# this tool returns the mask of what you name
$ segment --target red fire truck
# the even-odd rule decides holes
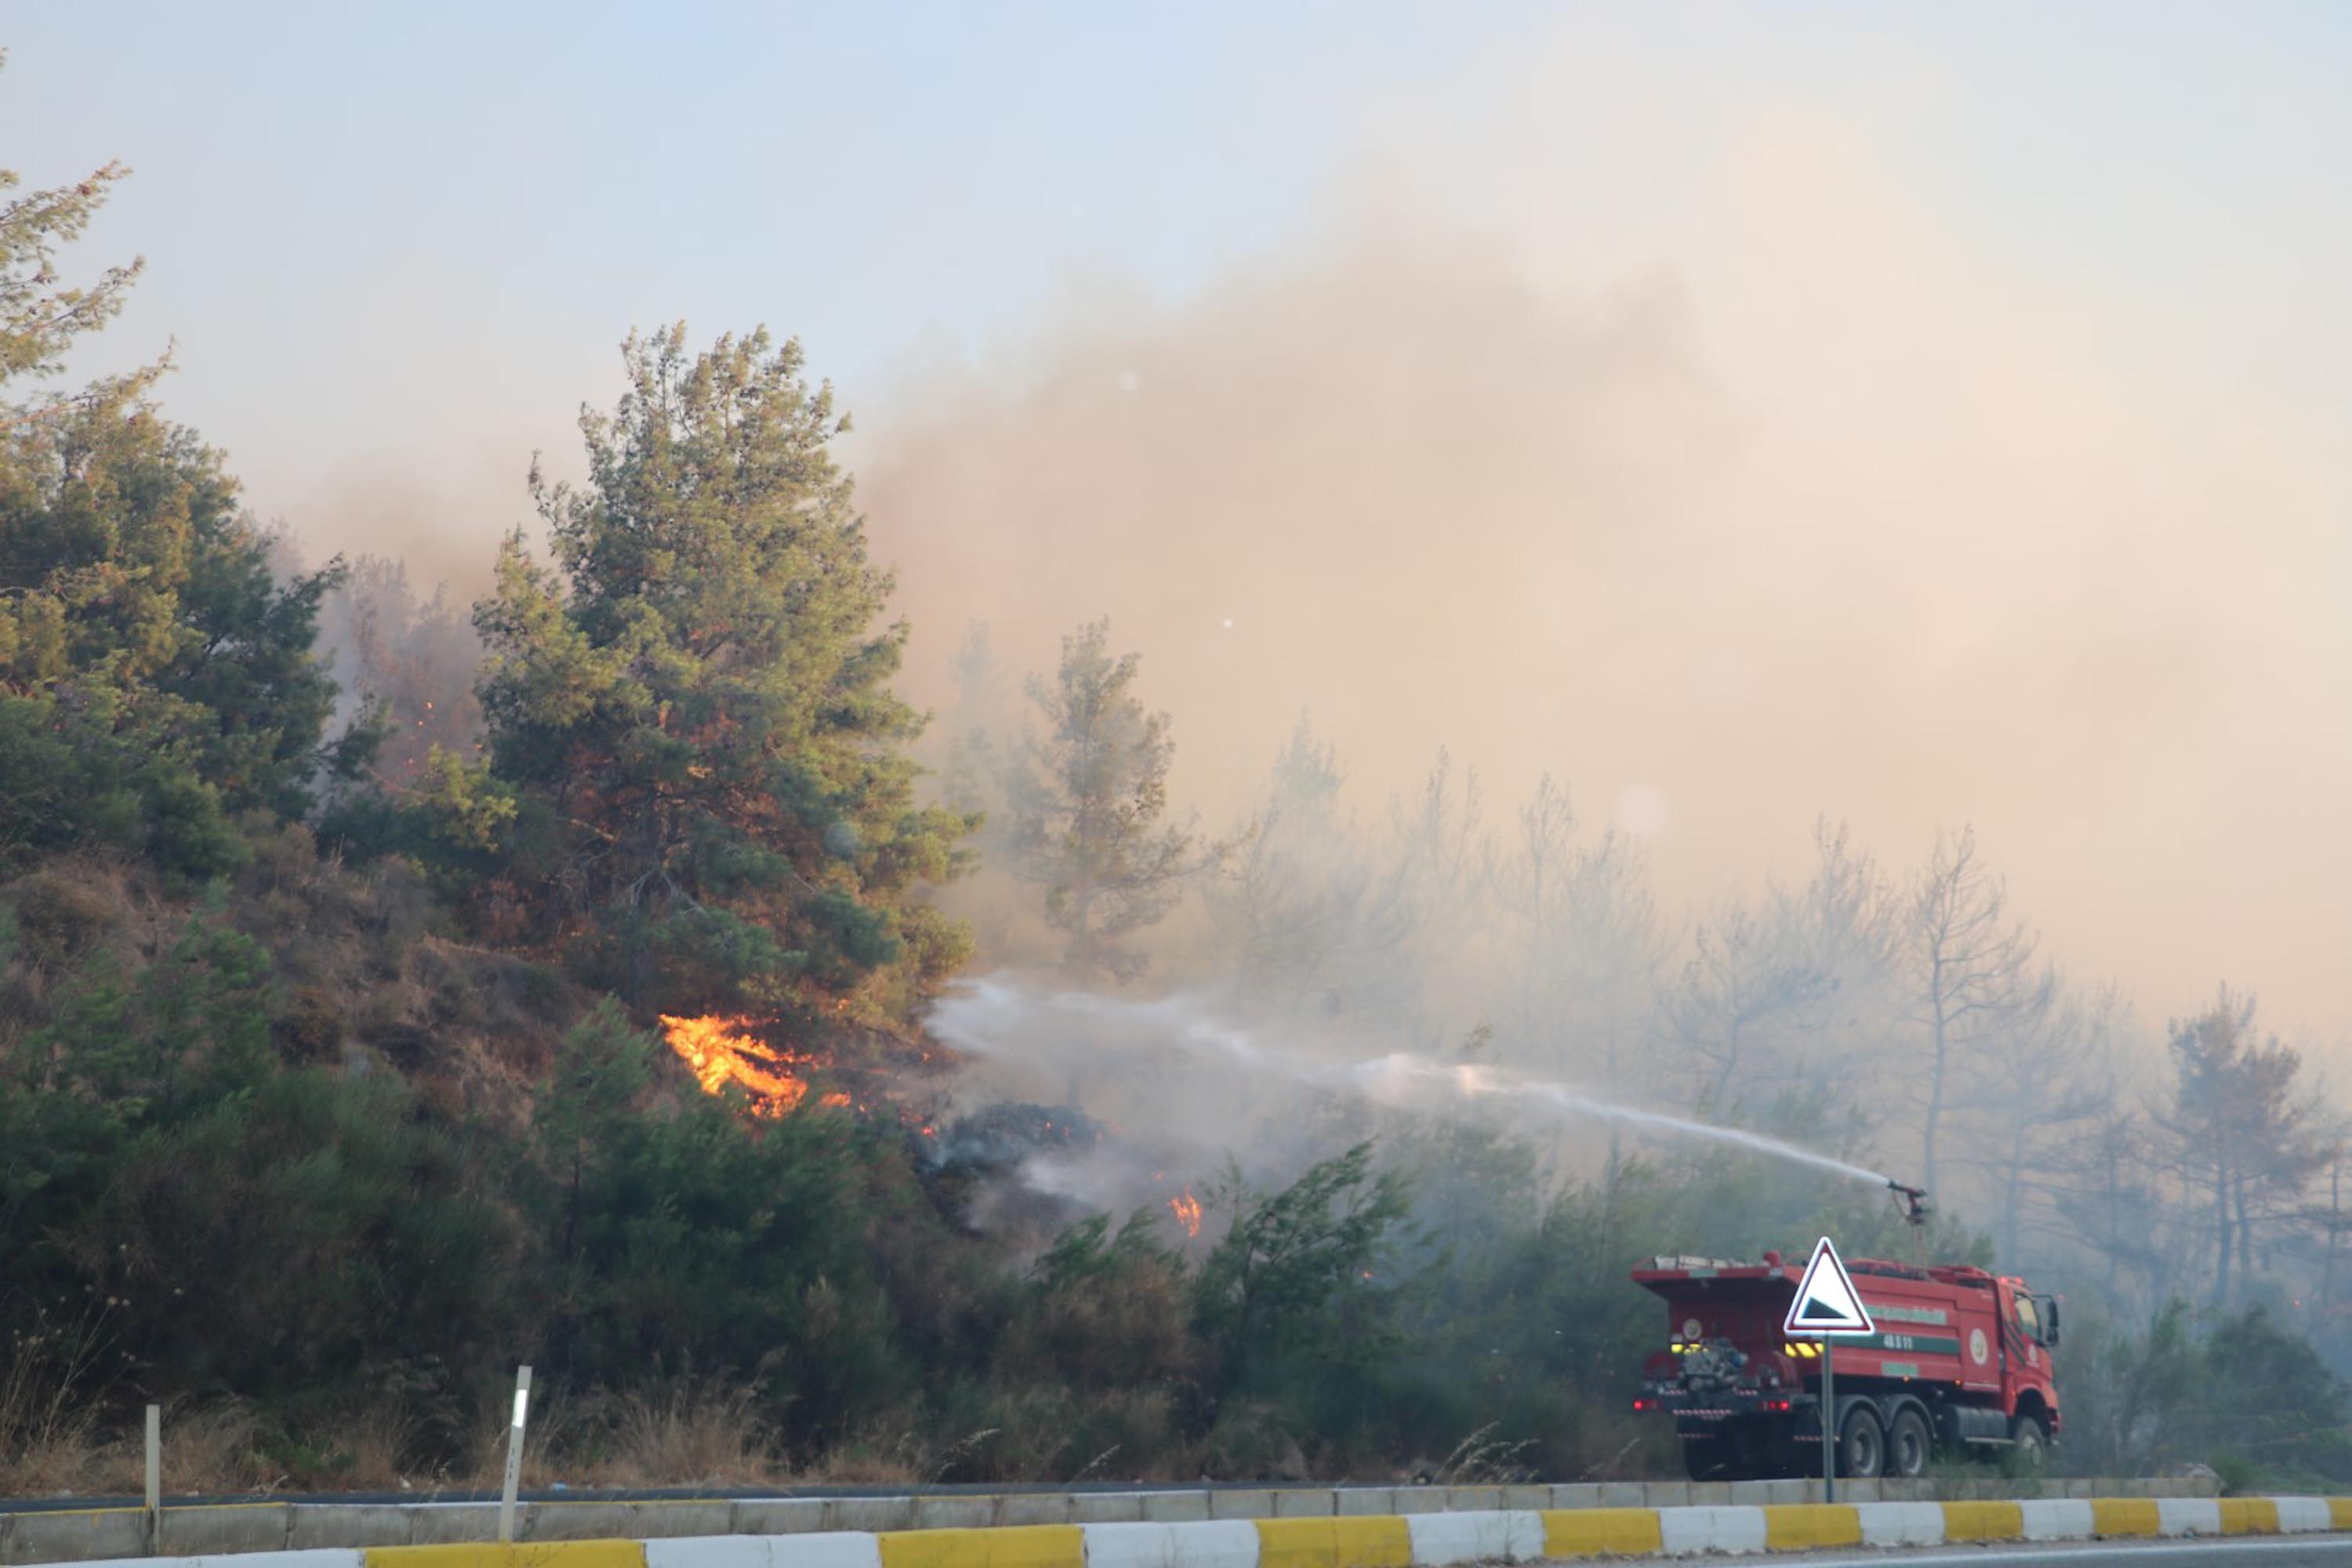
[[[2022,1461],[2038,1464],[2061,1428],[2052,1352],[2060,1338],[2058,1303],[2021,1281],[1967,1267],[1923,1267],[1863,1258],[1847,1266],[1877,1331],[1870,1337],[1839,1340],[1832,1363],[1839,1475],[1918,1477],[1937,1444],[1954,1452],[2014,1448]],[[1760,1264],[1664,1256],[1633,1271],[1632,1279],[1664,1299],[1671,1343],[1646,1361],[1637,1410],[1673,1414],[1690,1477],[1712,1480],[1822,1474],[1821,1345],[1787,1337],[1782,1327],[1802,1269],[1767,1251]]]

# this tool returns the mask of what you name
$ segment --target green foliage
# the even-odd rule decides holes
[[[1173,1393],[1188,1389],[1201,1373],[1201,1347],[1192,1336],[1183,1258],[1157,1237],[1164,1216],[1148,1212],[1134,1216],[1112,1237],[1107,1216],[1094,1216],[1067,1230],[1033,1266],[1029,1286],[1000,1347],[997,1370],[1023,1381],[1059,1381],[1095,1391],[1157,1386]]]
[[[509,1226],[457,1131],[420,1119],[415,1094],[397,1076],[283,1067],[268,1048],[273,968],[265,952],[211,911],[198,911],[159,961],[132,974],[106,949],[79,965],[45,1026],[18,1037],[0,1060],[0,1248],[12,1261],[3,1311],[18,1321],[65,1302],[101,1301],[114,1355],[106,1371],[143,1371],[185,1391],[283,1396],[354,1374],[375,1356],[481,1337],[500,1302],[486,1287],[507,1249]]]
[[[2174,1139],[2181,1169],[2200,1196],[2206,1196],[2215,1266],[2211,1300],[2218,1305],[2232,1300],[2232,1268],[2242,1277],[2253,1273],[2259,1223],[2297,1200],[2315,1175],[2338,1152],[2299,1078],[2303,1058],[2274,1037],[2257,1038],[2254,1001],[2223,987],[2206,1012],[2172,1026],[2168,1043],[2177,1075],[2172,1107],[2158,1123]]]
[[[312,650],[317,607],[339,567],[280,586],[270,574],[268,541],[236,508],[236,485],[192,433],[163,421],[143,399],[152,373],[90,385],[76,397],[0,402],[0,871],[54,849],[101,844],[197,879],[235,867],[243,852],[232,822],[249,810],[291,818],[309,809],[312,782],[323,767],[355,765],[356,749],[322,744],[334,690]],[[115,313],[137,268],[116,268],[84,289],[55,285],[54,250],[79,235],[121,171],[110,165],[79,184],[17,198],[0,210],[0,387],[25,374],[54,373],[71,343]]]
[[[849,1400],[875,1392],[867,1378],[889,1379],[888,1320],[860,1239],[869,1171],[888,1157],[870,1131],[844,1116],[802,1112],[751,1128],[738,1108],[692,1093],[665,1110],[646,1103],[654,1045],[609,1004],[568,1035],[551,1083],[533,1116],[541,1185],[532,1203],[551,1273],[545,1309],[549,1364],[581,1380],[614,1386],[687,1366],[758,1374],[800,1431],[837,1422]]]
[[[1222,1350],[1225,1387],[1235,1394],[1293,1401],[1328,1431],[1343,1433],[1371,1419],[1371,1405],[1398,1348],[1399,1279],[1393,1271],[1408,1211],[1403,1182],[1395,1173],[1374,1171],[1370,1143],[1360,1143],[1315,1165],[1283,1192],[1253,1195],[1236,1174],[1212,1194],[1210,1205],[1234,1212],[1233,1226],[1202,1266],[1196,1308],[1203,1331]]]
[[[583,416],[591,477],[583,489],[533,483],[554,541],[555,568],[534,564],[516,537],[501,552],[497,593],[476,611],[488,656],[481,687],[495,781],[518,802],[511,824],[453,804],[444,812],[468,832],[508,832],[516,851],[509,885],[550,937],[637,1007],[793,1012],[804,1016],[869,982],[894,1005],[937,984],[962,958],[961,936],[915,906],[919,889],[960,873],[971,817],[915,805],[908,747],[922,720],[890,690],[907,636],[903,623],[879,626],[892,579],[868,562],[863,528],[829,445],[845,427],[827,388],[808,388],[797,343],[773,348],[763,331],[689,356],[681,327],[625,346],[630,388],[613,415]]]
[[[1064,961],[1074,974],[1127,980],[1141,973],[1147,961],[1130,938],[1164,918],[1206,858],[1189,829],[1163,823],[1173,747],[1168,715],[1148,713],[1131,689],[1140,664],[1137,654],[1110,655],[1108,619],[1091,623],[1066,639],[1055,680],[1032,679],[1028,694],[1046,724],[1044,735],[1029,734],[1008,781],[1013,859],[1024,876],[1045,886],[1046,921],[1069,938]]]
[[[2314,1346],[2259,1306],[2198,1323],[2189,1305],[2176,1299],[2137,1334],[2093,1316],[2070,1325],[2066,1352],[2067,1440],[2061,1456],[2076,1473],[2147,1473],[2150,1468],[2200,1461],[2246,1480],[2263,1475],[2299,1483],[2352,1481],[2352,1388],[2326,1366]]]
[[[199,878],[237,863],[234,817],[249,810],[290,819],[309,809],[312,780],[331,760],[323,740],[333,689],[311,650],[316,602],[334,578],[334,568],[281,588],[270,577],[267,540],[234,510],[234,489],[211,454],[146,409],[111,398],[16,433],[0,447],[0,856],[102,844]]]
[[[111,186],[129,172],[110,163],[76,184],[12,196],[0,209],[0,383],[58,373],[67,353],[79,337],[98,329],[119,311],[143,263],[137,261],[103,270],[93,283],[79,288],[59,286],[56,260],[59,247],[79,238],[105,201]],[[15,171],[0,171],[0,191],[15,191],[21,180]],[[10,424],[21,423],[37,411],[18,408]]]
[[[2205,1337],[2201,1359],[2207,1390],[2189,1430],[2216,1454],[2240,1454],[2262,1467],[2319,1474],[2336,1483],[2352,1479],[2352,1393],[2342,1379],[2329,1371],[2309,1342],[2276,1321],[2263,1307],[2256,1306],[2219,1321]]]

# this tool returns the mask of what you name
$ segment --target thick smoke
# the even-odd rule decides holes
[[[1800,118],[1764,121],[1712,167],[1649,266],[1563,237],[1545,215],[1492,232],[1401,199],[1166,306],[1078,306],[1003,362],[940,369],[888,404],[860,464],[880,553],[898,563],[919,696],[950,709],[950,658],[968,622],[990,622],[999,659],[1019,670],[1048,665],[1058,636],[1100,613],[1146,660],[1147,697],[1176,716],[1179,795],[1218,818],[1240,815],[1302,708],[1333,743],[1365,803],[1409,786],[1441,744],[1485,769],[1499,799],[1522,799],[1541,772],[1567,780],[1581,819],[1646,837],[1664,897],[1686,908],[1801,867],[1811,823],[1827,812],[1896,862],[1921,858],[1937,826],[1974,820],[2074,970],[2117,978],[2155,1014],[2192,1006],[2218,975],[2244,976],[2293,1019],[2352,1015],[2333,942],[2352,829],[2317,800],[2352,784],[2347,749],[2311,727],[2348,695],[2342,647],[2312,658],[2342,552],[2322,531],[2324,482],[2288,482],[2285,428],[2262,433],[2254,407],[2158,405],[2079,319],[2088,301],[2013,278],[1834,129]]]
[[[1058,636],[1099,614],[1146,659],[1145,693],[1177,719],[1177,795],[1220,822],[1242,808],[1301,710],[1337,747],[1360,805],[1412,786],[1441,743],[1515,801],[1546,771],[1569,784],[1581,819],[1644,836],[1667,902],[1698,909],[1802,862],[1811,824],[1826,812],[1895,864],[1916,860],[1938,826],[1973,820],[2074,972],[2118,980],[2153,1016],[2194,1007],[2221,976],[2258,990],[2282,1026],[2335,1038],[2352,1016],[2352,986],[2334,950],[2352,846],[2352,752],[2326,719],[2352,700],[2347,463],[2320,415],[2226,359],[2234,325],[2285,319],[2294,300],[2176,296],[2098,268],[2071,274],[1990,222],[1983,200],[1887,134],[1877,98],[1771,98],[1727,34],[1678,39],[1667,71],[1641,28],[1583,18],[1556,47],[1522,49],[1372,116],[1363,174],[1285,242],[1161,295],[1089,279],[976,357],[919,360],[897,384],[845,383],[861,426],[851,452],[881,557],[898,567],[917,694],[946,714],[952,653],[971,621],[991,622],[1009,687],[1051,660]],[[442,446],[250,474],[317,556],[337,548],[406,556],[411,582],[479,592],[499,531],[530,519],[520,479],[535,448],[562,474],[577,464],[572,412],[613,393],[610,348],[583,342],[441,408]],[[1910,82],[1918,63],[1868,58],[1854,79]],[[779,331],[801,326],[786,299],[761,306]],[[929,308],[908,301],[910,342]]]

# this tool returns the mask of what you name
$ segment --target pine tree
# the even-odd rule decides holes
[[[2322,1133],[2316,1109],[2299,1082],[2302,1056],[2273,1036],[2257,1036],[2254,1000],[2223,986],[2210,1007],[2194,1017],[2171,1024],[2168,1043],[2177,1076],[2172,1105],[2158,1123],[2173,1136],[2179,1170],[2192,1189],[2206,1194],[2210,1204],[2209,1231],[2214,1261],[2212,1302],[2226,1307],[2256,1268],[2258,1232],[2296,1207],[2309,1184],[2335,1155]]]
[[[1130,980],[1142,973],[1149,961],[1128,939],[1162,920],[1178,901],[1187,879],[1223,854],[1218,847],[1202,847],[1190,826],[1166,825],[1167,777],[1175,750],[1167,714],[1148,712],[1132,692],[1140,656],[1108,652],[1109,623],[1104,618],[1066,637],[1055,680],[1032,678],[1028,694],[1045,724],[1045,733],[1028,735],[1011,779],[1012,847],[1018,874],[1045,887],[1047,921],[1068,937],[1065,963],[1078,976]]]
[[[1235,830],[1229,870],[1204,889],[1208,907],[1234,956],[1237,991],[1256,1000],[1311,1006],[1328,1018],[1348,1014],[1395,1022],[1403,1016],[1416,966],[1406,952],[1422,922],[1407,858],[1370,833],[1340,803],[1344,776],[1334,746],[1318,738],[1303,714],[1276,760],[1253,816]]]
[[[0,864],[42,851],[95,843],[142,855],[167,870],[205,877],[236,864],[244,850],[232,821],[248,810],[291,817],[306,813],[320,770],[348,773],[365,747],[364,727],[333,748],[321,744],[333,703],[332,679],[311,651],[319,600],[340,578],[340,563],[281,585],[271,574],[269,541],[236,506],[236,484],[192,433],[163,419],[146,399],[161,364],[59,395],[33,395],[23,384],[56,374],[69,346],[115,315],[139,265],[112,267],[86,288],[60,286],[55,252],[82,233],[123,170],[111,164],[76,184],[16,197],[0,209]],[[17,176],[0,171],[0,189],[14,187]]]
[[[908,628],[881,621],[894,583],[868,560],[864,526],[830,444],[845,427],[828,386],[808,387],[797,342],[774,346],[763,330],[690,355],[682,326],[624,345],[629,388],[612,415],[583,414],[590,477],[578,489],[532,476],[532,493],[553,537],[554,567],[535,563],[517,534],[501,552],[496,593],[475,612],[488,654],[481,687],[493,781],[517,796],[512,893],[540,919],[541,937],[640,1009],[765,1012],[785,1022],[842,1016],[887,1026],[961,962],[964,933],[920,902],[921,889],[963,870],[970,816],[914,804],[917,768],[907,752],[924,719],[893,692]]]
[[[985,814],[999,802],[1003,785],[1003,769],[995,731],[999,719],[999,670],[987,622],[970,622],[950,667],[958,690],[941,784],[947,801],[960,809]]]
[[[131,287],[143,268],[143,258],[105,268],[92,283],[78,288],[61,286],[56,266],[58,248],[80,237],[115,184],[130,172],[111,162],[78,182],[11,198],[0,206],[0,384],[57,374],[67,353],[80,336],[98,330],[120,311]],[[59,410],[69,399],[51,398],[30,403],[12,402],[0,411],[0,427],[14,428]],[[101,398],[136,390],[153,379],[160,364],[93,384],[82,397]],[[0,191],[15,190],[21,182],[17,173],[0,169]]]

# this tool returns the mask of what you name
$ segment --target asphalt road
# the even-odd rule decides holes
[[[2106,1541],[1957,1548],[1906,1548],[1780,1555],[1761,1559],[1771,1563],[1903,1563],[1914,1568],[2004,1568],[2013,1565],[2055,1563],[2066,1568],[2189,1568],[2212,1563],[2226,1568],[2352,1568],[2352,1535],[2318,1535],[2235,1540],[2158,1541],[2126,1543]]]

